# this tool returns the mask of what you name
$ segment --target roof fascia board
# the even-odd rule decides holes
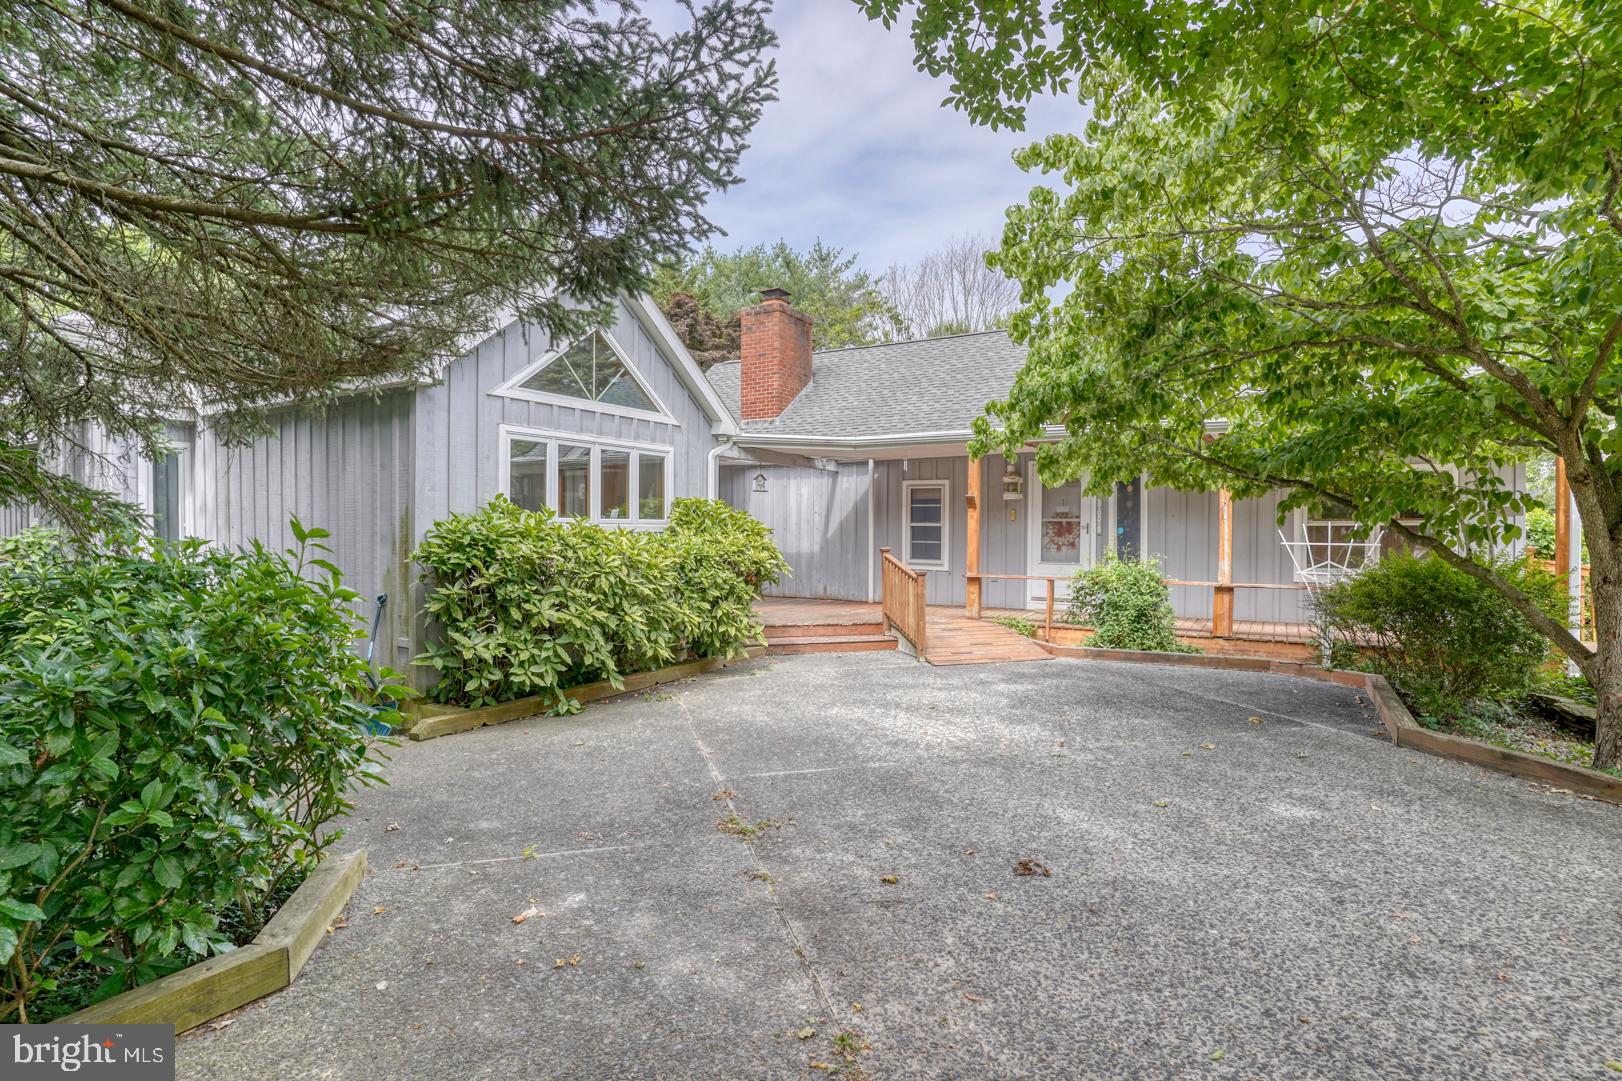
[[[678,378],[700,404],[714,424],[714,435],[733,436],[739,432],[731,413],[658,307],[647,293],[627,294],[622,295],[633,314],[672,360]]]

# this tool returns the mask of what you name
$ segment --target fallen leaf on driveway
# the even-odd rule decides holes
[[[807,1026],[794,1033],[797,1038],[801,1040],[807,1040],[815,1036],[815,1028]]]
[[[1209,1057],[1211,1062],[1221,1062],[1225,1056],[1225,1051],[1220,1049],[1213,1051]]]
[[[1259,725],[1263,723],[1261,717],[1252,715],[1248,719],[1252,725]]]
[[[1017,876],[1034,876],[1051,877],[1052,871],[1041,863],[1029,858],[1023,858],[1015,862],[1012,873]]]
[[[892,885],[899,883],[899,877],[893,874],[881,876],[880,881],[885,884]]]
[[[728,789],[717,793],[711,797],[713,801],[718,801],[736,798],[736,792],[732,790]]]
[[[1308,1024],[1312,1023],[1312,1017],[1305,1015],[1298,1016],[1298,1021],[1304,1024]]]
[[[568,963],[572,966],[578,966],[581,962],[582,956],[577,954],[570,957]]]
[[[973,1003],[979,1003],[984,1001],[983,997],[972,994],[973,993],[963,992],[963,998],[967,1001]]]
[[[386,910],[386,906],[379,905],[374,907],[374,915],[384,913]]]
[[[998,895],[994,892],[988,892],[982,895],[985,899],[994,901],[998,899]]]
[[[1158,808],[1165,808],[1169,806],[1169,800],[1156,800],[1152,805]]]
[[[537,907],[532,906],[511,917],[514,924],[520,924],[531,918],[539,915],[543,915]]]
[[[401,825],[396,821],[390,821],[385,828],[385,832],[394,832],[399,830]]]
[[[1200,749],[1208,750],[1212,750],[1216,749],[1216,745],[1212,743],[1203,743],[1200,745]]]

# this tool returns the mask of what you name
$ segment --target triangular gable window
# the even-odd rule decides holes
[[[596,332],[572,345],[519,384],[522,389],[650,412],[661,412],[660,408],[636,380],[601,332]]]

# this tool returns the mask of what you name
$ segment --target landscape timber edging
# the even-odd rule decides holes
[[[210,958],[49,1023],[64,1024],[172,1023],[177,1034],[207,1022],[263,996],[287,988],[325,936],[327,929],[350,899],[366,871],[366,851],[359,851],[323,859],[249,945]]]
[[[1348,670],[1325,669],[1316,665],[1265,658],[1203,654],[1181,654],[1058,645],[1038,639],[1036,643],[1053,656],[1278,674],[1331,682],[1363,690],[1372,702],[1393,744],[1506,772],[1622,806],[1622,779],[1585,767],[1572,765],[1456,735],[1434,731],[1418,724],[1384,676]]]
[[[555,700],[552,694],[525,697],[490,706],[471,709],[430,703],[419,704],[414,709],[415,720],[404,733],[410,740],[419,741],[548,713]],[[565,689],[562,693],[581,704],[632,692],[714,671],[763,655],[765,646],[751,646],[730,657],[712,657],[684,662],[654,670],[624,676],[619,687],[606,680]]]

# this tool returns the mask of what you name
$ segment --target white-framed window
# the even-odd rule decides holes
[[[652,388],[637,371],[629,357],[610,334],[597,330],[559,349],[551,350],[491,393],[507,397],[637,418],[670,421],[672,416]]]
[[[173,542],[181,538],[186,527],[183,508],[187,490],[182,451],[167,451],[151,464],[151,512],[154,536],[161,540]]]
[[[517,505],[531,511],[549,507],[562,517],[636,526],[658,526],[668,520],[673,454],[670,446],[604,440],[504,425],[499,429],[502,451],[502,491]]]
[[[1308,575],[1357,571],[1378,562],[1386,549],[1381,538],[1361,529],[1355,520],[1320,513],[1306,509],[1297,509],[1293,514],[1296,538],[1303,542],[1305,566],[1296,568],[1292,578],[1298,582],[1307,580]]]
[[[947,569],[949,556],[948,483],[941,480],[927,481],[908,481],[903,484],[905,561],[911,567],[923,569]]]

